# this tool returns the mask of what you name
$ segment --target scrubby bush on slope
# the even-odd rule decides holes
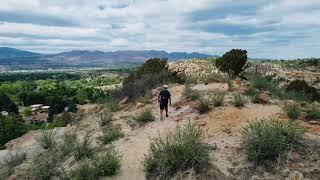
[[[197,100],[200,98],[200,94],[199,91],[195,90],[192,89],[190,85],[185,85],[184,89],[183,94],[188,100],[194,100],[192,101]]]
[[[192,168],[197,172],[203,168],[208,165],[209,159],[209,152],[208,147],[204,144],[203,139],[203,134],[202,130],[194,124],[190,123],[184,127],[178,127],[175,131],[170,133],[167,137],[163,138],[159,137],[153,139],[150,145],[149,153],[145,156],[145,160],[143,161],[144,169],[146,173],[147,177],[157,177],[161,179],[166,179],[180,171],[183,171]]]
[[[301,113],[301,109],[299,105],[299,104],[294,103],[292,104],[287,104],[284,108],[285,111],[287,115],[290,120],[295,120],[299,118]]]
[[[288,92],[292,92],[303,93],[307,96],[310,97],[310,100],[315,101],[319,101],[320,99],[320,94],[317,90],[317,89],[307,84],[307,82],[303,80],[294,80],[287,85],[286,90]]]
[[[150,109],[146,109],[143,111],[136,117],[135,118],[136,121],[143,124],[144,123],[146,123],[154,121],[155,119],[154,115],[153,115],[151,110]]]
[[[242,146],[246,152],[248,159],[256,164],[265,165],[276,160],[281,155],[289,148],[296,146],[302,139],[302,137],[304,130],[295,124],[294,123],[281,121],[274,119],[267,120],[266,118],[262,120],[254,121],[244,128],[242,132]]]
[[[69,177],[70,179],[79,180],[94,180],[98,179],[102,177],[112,176],[116,174],[119,170],[121,165],[120,156],[117,151],[112,148],[110,148],[106,150],[106,152],[100,157],[98,157],[92,161],[86,161],[82,163],[75,169],[69,173]]]

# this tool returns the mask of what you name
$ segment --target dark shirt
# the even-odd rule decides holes
[[[163,89],[165,90],[160,91],[159,98],[160,96],[160,103],[162,103],[167,104],[169,99],[170,97],[171,99],[171,94],[170,93],[167,89]]]

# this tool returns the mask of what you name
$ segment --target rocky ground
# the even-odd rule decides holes
[[[282,109],[282,102],[274,101],[270,99],[269,103],[263,104],[258,104],[248,103],[244,108],[236,108],[232,103],[232,97],[235,92],[243,92],[243,87],[247,83],[243,82],[235,82],[231,92],[228,83],[222,83],[196,84],[192,87],[209,96],[213,93],[221,91],[227,93],[225,104],[221,107],[214,108],[208,113],[200,115],[194,107],[194,103],[185,101],[183,95],[184,85],[174,84],[169,85],[169,89],[172,95],[173,106],[170,109],[170,117],[160,121],[158,103],[156,99],[158,91],[154,90],[151,98],[146,102],[140,102],[139,105],[133,104],[124,106],[124,109],[114,113],[115,124],[120,124],[125,135],[125,137],[113,143],[122,156],[122,165],[119,173],[115,176],[107,179],[114,179],[125,180],[129,179],[136,180],[145,179],[145,173],[142,167],[142,161],[149,148],[150,139],[159,136],[164,136],[178,126],[181,126],[189,122],[195,122],[204,129],[206,137],[205,141],[214,148],[210,153],[212,167],[206,176],[195,176],[191,171],[189,176],[183,177],[189,179],[279,179],[320,179],[320,160],[318,156],[312,152],[305,150],[297,152],[290,152],[288,160],[275,172],[270,172],[260,167],[256,167],[246,160],[246,156],[241,147],[241,133],[242,127],[252,121],[259,119],[277,118],[286,120],[286,118]],[[40,131],[31,131],[23,136],[8,143],[6,150],[0,151],[0,161],[11,151],[24,150],[27,154],[27,161],[16,168],[16,174],[12,176],[23,179],[24,167],[29,165],[34,155],[42,151],[36,140],[40,136]],[[84,115],[82,120],[77,125],[54,129],[58,141],[67,132],[75,132],[82,137],[86,131],[93,131],[93,137],[98,137],[101,133],[98,121],[98,115],[101,109],[95,105],[87,105],[80,108],[80,112]],[[155,121],[142,126],[137,125],[133,122],[133,118],[146,108],[151,109],[156,118]],[[312,125],[301,121],[300,124],[306,128],[305,138],[311,142],[320,141],[320,125],[316,124]],[[188,69],[188,73],[192,74],[195,71],[200,72],[195,76],[201,76],[201,72],[206,73],[208,71],[195,68],[190,68],[186,65],[182,66]],[[197,62],[191,62],[195,67]],[[97,139],[94,143],[98,144]]]

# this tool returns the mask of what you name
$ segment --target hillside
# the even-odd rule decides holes
[[[27,51],[24,51],[17,49],[5,47],[0,47],[0,59],[8,59],[15,58],[32,57],[39,56],[40,54]]]
[[[150,144],[160,137],[164,138],[177,131],[176,127],[186,127],[190,122],[203,131],[202,143],[207,150],[210,164],[201,167],[201,172],[195,168],[189,168],[185,171],[180,169],[177,173],[170,175],[170,179],[215,179],[219,180],[250,179],[275,179],[298,180],[306,179],[315,180],[320,178],[319,162],[320,132],[318,115],[313,115],[315,119],[309,119],[309,110],[319,114],[319,110],[310,110],[310,107],[319,108],[318,102],[308,104],[292,97],[298,97],[302,94],[295,95],[288,99],[280,98],[275,95],[281,90],[275,91],[269,81],[262,78],[258,81],[236,79],[232,81],[219,73],[211,61],[197,60],[192,61],[174,62],[169,63],[170,72],[177,72],[181,76],[186,76],[189,81],[187,85],[173,83],[169,84],[169,90],[172,95],[172,105],[169,109],[169,117],[163,120],[159,119],[159,105],[157,101],[159,88],[152,89],[150,93],[134,101],[123,100],[112,106],[117,108],[110,112],[108,105],[87,104],[79,106],[78,113],[81,117],[80,121],[61,128],[54,128],[51,138],[55,141],[53,149],[43,149],[39,139],[44,136],[44,132],[52,132],[48,130],[40,130],[32,131],[6,144],[7,149],[0,152],[0,159],[5,159],[7,153],[21,151],[26,152],[26,160],[14,168],[13,178],[24,178],[32,176],[34,169],[32,165],[42,168],[42,166],[34,163],[43,163],[53,169],[49,174],[45,173],[46,168],[37,173],[48,176],[52,179],[61,179],[64,175],[73,176],[75,171],[81,176],[86,175],[89,179],[92,165],[99,162],[96,158],[101,157],[113,147],[119,152],[121,164],[113,175],[103,174],[98,176],[112,176],[107,179],[151,179],[146,175],[145,166],[146,155],[152,150]],[[251,145],[255,147],[264,144],[268,147],[288,133],[292,133],[304,128],[304,133],[297,145],[284,150],[283,154],[274,161],[265,160],[269,166],[263,164],[257,165],[250,158],[255,154],[249,154],[243,146],[244,138],[244,128],[255,122],[262,122],[266,125],[273,123],[275,119],[291,131],[257,137],[257,144]],[[58,161],[54,161],[58,156],[62,146],[66,144],[65,135],[76,133],[75,143],[82,147],[81,143],[85,141],[87,132],[91,132],[89,144],[83,149],[95,155],[82,154],[88,158],[77,160],[75,153],[64,155]],[[271,64],[258,64],[247,70],[256,69],[260,73],[276,72],[275,79],[282,77],[282,81],[288,83],[297,79],[307,77],[309,72],[290,71],[290,75],[284,68]],[[298,104],[301,112],[293,122],[286,108],[291,104]],[[154,119],[140,124],[137,120],[140,114],[146,111],[150,111]],[[200,109],[204,98],[209,100],[208,107],[203,113]],[[44,156],[53,159],[52,163],[47,164],[36,159]],[[216,105],[217,97],[223,93],[222,104]],[[164,144],[171,144],[167,141],[179,140],[176,136],[174,139],[165,139]],[[178,151],[188,150],[178,146]],[[261,143],[258,138],[267,138]],[[188,137],[191,138],[192,133],[186,132]],[[256,95],[249,91],[254,88]],[[311,84],[313,79],[306,79]],[[174,159],[176,155],[167,157]],[[188,95],[187,87],[191,88]],[[299,129],[289,129],[295,126]],[[105,169],[111,165],[105,164]],[[105,113],[112,114],[108,117]],[[264,133],[269,133],[266,128]],[[197,92],[199,96],[194,96]],[[110,136],[114,139],[106,138]],[[280,84],[279,88],[283,88]]]
[[[198,58],[213,57],[212,55],[196,53],[176,52],[169,53],[165,51],[145,50],[137,50],[119,51],[109,52],[97,51],[77,50],[55,54],[40,54],[9,48],[0,48],[0,68],[9,70],[12,69],[18,70],[21,69],[46,69],[51,68],[74,67],[99,67],[103,66],[105,67],[114,65],[125,64],[141,64],[146,60],[152,58],[167,58],[171,60],[191,59]]]

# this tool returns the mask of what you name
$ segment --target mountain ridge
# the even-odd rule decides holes
[[[197,58],[216,57],[216,56],[207,54],[203,54],[195,52],[190,53],[184,52],[171,52],[169,53],[163,50],[133,50],[113,51],[107,52],[95,50],[75,50],[53,54],[46,54],[34,53],[29,51],[25,51],[13,48],[4,47],[0,47],[0,66],[3,69],[21,69],[30,68],[25,66],[31,66],[36,69],[54,68],[65,67],[80,67],[99,66],[103,66],[123,64],[138,64],[142,63],[146,60],[152,58],[166,58],[170,60],[192,59]]]

